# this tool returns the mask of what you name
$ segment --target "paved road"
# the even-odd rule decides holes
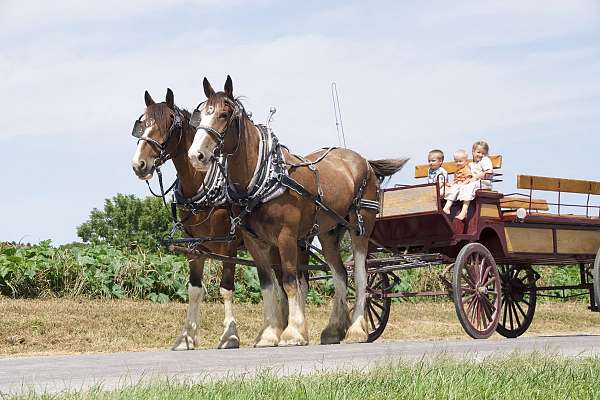
[[[472,359],[515,352],[530,352],[534,351],[567,356],[600,356],[600,336],[582,335],[578,336],[543,337],[529,337],[510,340],[411,342],[382,342],[369,344],[320,346],[316,345],[299,348],[273,348],[261,349],[245,348],[234,350],[205,350],[182,352],[163,351],[122,353],[24,357],[0,359],[0,393],[14,393],[33,388],[38,391],[56,392],[66,389],[84,389],[96,385],[109,389],[144,381],[168,377],[183,381],[234,376],[253,375],[258,371],[269,370],[282,375],[298,373],[308,373],[325,369],[364,368],[399,359],[409,360],[445,354],[449,356]]]

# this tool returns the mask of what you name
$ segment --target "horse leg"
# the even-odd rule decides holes
[[[235,263],[225,263],[224,261],[220,288],[220,293],[222,297],[224,305],[224,322],[223,320],[224,331],[220,338],[217,348],[221,349],[234,348],[239,348],[240,344],[236,321],[233,312],[233,297],[234,285]],[[222,252],[218,254],[235,255],[236,250],[228,251],[228,248],[223,248],[226,252]],[[225,245],[229,247],[232,245]]]
[[[351,325],[346,334],[344,341],[346,343],[368,342],[368,330],[365,315],[367,278],[366,259],[368,250],[369,238],[374,226],[375,220],[375,213],[366,209],[361,209],[360,212],[364,222],[365,235],[359,236],[354,229],[350,230],[354,259],[354,275],[356,298],[355,305],[351,319]],[[350,222],[356,226],[357,222],[356,213],[352,212],[350,215]]]
[[[286,323],[280,304],[285,304],[285,299],[278,281],[273,270],[273,263],[270,246],[256,239],[250,235],[244,233],[244,242],[246,247],[255,261],[259,278],[264,305],[263,310],[263,327],[261,333],[257,336],[254,347],[273,347],[279,344],[280,337],[285,327]]]
[[[308,345],[308,331],[305,316],[305,310],[306,296],[308,287],[303,273],[298,268],[298,244],[297,239],[284,228],[278,238],[278,245],[282,268],[282,276],[284,289],[287,295],[289,311],[288,324],[281,336],[280,345],[285,346]]]
[[[347,273],[340,256],[339,249],[339,242],[340,238],[338,232],[334,231],[330,231],[319,235],[319,240],[322,246],[324,256],[332,272],[335,291],[333,301],[333,305],[328,324],[321,334],[321,344],[330,344],[339,343],[344,337],[350,325],[349,311],[347,303]]]
[[[190,275],[188,289],[189,304],[187,308],[186,319],[181,333],[176,339],[175,343],[171,350],[193,350],[200,344],[197,336],[201,317],[200,306],[202,302],[205,291],[202,282],[205,258],[198,258],[189,261],[190,269]]]

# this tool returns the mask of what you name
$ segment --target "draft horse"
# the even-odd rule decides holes
[[[157,167],[171,159],[176,169],[178,178],[178,195],[186,199],[194,198],[202,189],[207,170],[193,168],[188,157],[188,150],[193,141],[196,129],[189,124],[190,114],[187,110],[179,109],[175,104],[173,91],[169,88],[164,102],[156,103],[146,90],[145,97],[146,109],[134,126],[134,136],[138,137],[138,143],[132,162],[134,173],[142,180],[150,180]],[[201,257],[189,256],[190,273],[188,290],[189,294],[189,303],[185,322],[181,333],[176,339],[172,350],[190,350],[199,347],[198,337],[201,319],[201,305],[205,291],[202,281],[204,272],[205,258]],[[192,210],[186,208],[179,210],[182,229],[190,237],[206,237],[227,236],[230,231],[230,216],[227,208],[218,206]],[[230,262],[223,262],[220,291],[224,304],[224,330],[216,347],[221,348],[239,348],[239,337],[232,303],[233,299],[235,264]],[[235,256],[241,244],[240,239],[229,242],[207,242],[203,245],[214,253],[231,257]],[[279,312],[288,312],[285,307],[280,306],[279,310],[271,308],[265,316],[266,320],[280,320],[282,316],[274,317]],[[271,293],[270,303],[275,307],[286,303],[282,293]],[[270,281],[271,277],[261,276],[261,281]],[[279,264],[278,255],[274,263]],[[271,262],[272,255],[266,258]]]
[[[204,170],[220,156],[224,156],[229,197],[236,208],[237,218],[245,245],[255,260],[263,260],[274,249],[278,250],[281,261],[283,286],[288,299],[288,320],[277,324],[286,327],[283,332],[272,330],[271,340],[282,345],[308,345],[308,331],[305,317],[306,283],[304,275],[298,266],[298,242],[316,234],[321,244],[325,258],[333,274],[335,290],[332,312],[327,326],[321,334],[321,343],[366,342],[368,338],[365,310],[367,277],[366,260],[369,240],[377,214],[380,179],[393,174],[402,168],[407,159],[369,161],[352,150],[336,148],[318,150],[304,157],[295,156],[283,146],[278,145],[275,136],[263,127],[257,126],[249,119],[240,101],[234,97],[232,79],[228,76],[222,92],[216,92],[205,77],[203,83],[207,100],[204,107],[195,111],[193,118],[198,129],[187,154],[192,164],[198,170]],[[340,232],[349,229],[353,249],[356,302],[351,319],[346,299],[347,272],[339,253]]]

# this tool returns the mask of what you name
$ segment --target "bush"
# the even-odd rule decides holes
[[[77,234],[85,242],[89,242],[93,244],[107,244],[122,249],[135,248],[137,247],[153,251],[160,249],[160,242],[170,231],[172,223],[170,212],[163,204],[162,199],[154,197],[148,197],[140,199],[132,195],[118,194],[111,199],[106,199],[103,210],[93,209],[88,220],[77,228]]]

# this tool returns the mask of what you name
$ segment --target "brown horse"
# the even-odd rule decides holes
[[[142,180],[151,179],[157,165],[171,158],[178,174],[180,193],[186,198],[194,197],[203,184],[206,170],[197,170],[191,166],[187,153],[197,130],[189,124],[190,112],[176,108],[173,92],[168,88],[165,102],[156,103],[146,91],[145,96],[146,109],[136,124],[139,140],[132,162],[133,171]],[[186,319],[182,332],[176,339],[173,350],[197,349],[200,323],[200,308],[205,290],[202,283],[204,270],[205,258],[189,258],[190,270],[189,287],[189,302]],[[192,211],[184,209],[179,211],[183,229],[189,237],[227,236],[230,226],[229,212],[224,206]],[[232,304],[233,297],[235,264],[224,262],[220,287],[220,293],[224,302],[224,331],[219,340],[218,348],[239,348],[239,337]],[[286,302],[282,293],[269,291],[266,295],[270,308],[265,308],[265,325],[279,331],[283,328],[277,325],[282,317],[276,313],[285,313],[288,309],[274,308]],[[230,242],[208,242],[204,244],[211,252],[227,256],[235,256],[241,243],[237,240]],[[261,282],[270,285],[272,275],[266,276],[260,275]],[[279,263],[277,254],[275,264]],[[269,255],[269,263],[273,255]]]
[[[284,187],[285,191],[277,197],[270,197],[261,203],[253,202],[254,209],[245,215],[242,231],[245,244],[255,260],[263,259],[274,248],[278,249],[282,264],[282,273],[284,288],[288,298],[289,316],[286,328],[279,339],[280,345],[304,345],[308,343],[308,332],[305,317],[306,284],[303,275],[298,268],[298,241],[317,233],[327,262],[333,274],[335,289],[334,304],[328,325],[321,335],[321,343],[366,342],[368,337],[365,318],[366,282],[366,260],[369,237],[373,228],[378,206],[379,180],[396,172],[406,163],[407,159],[368,161],[354,151],[343,149],[319,150],[303,158],[293,155],[285,147],[279,147],[279,163],[284,164],[290,179],[301,187]],[[255,126],[246,114],[239,100],[234,98],[232,81],[228,75],[223,92],[215,93],[208,80],[204,79],[204,91],[207,98],[206,106],[200,111],[201,123],[188,153],[193,166],[200,170],[206,168],[219,153],[227,156],[227,176],[231,193],[240,194],[243,201],[237,204],[251,204],[243,196],[256,181],[256,174],[264,170],[261,162],[265,147],[264,131]],[[353,314],[350,320],[346,297],[347,272],[339,254],[340,227],[349,228],[353,248],[356,301]]]

